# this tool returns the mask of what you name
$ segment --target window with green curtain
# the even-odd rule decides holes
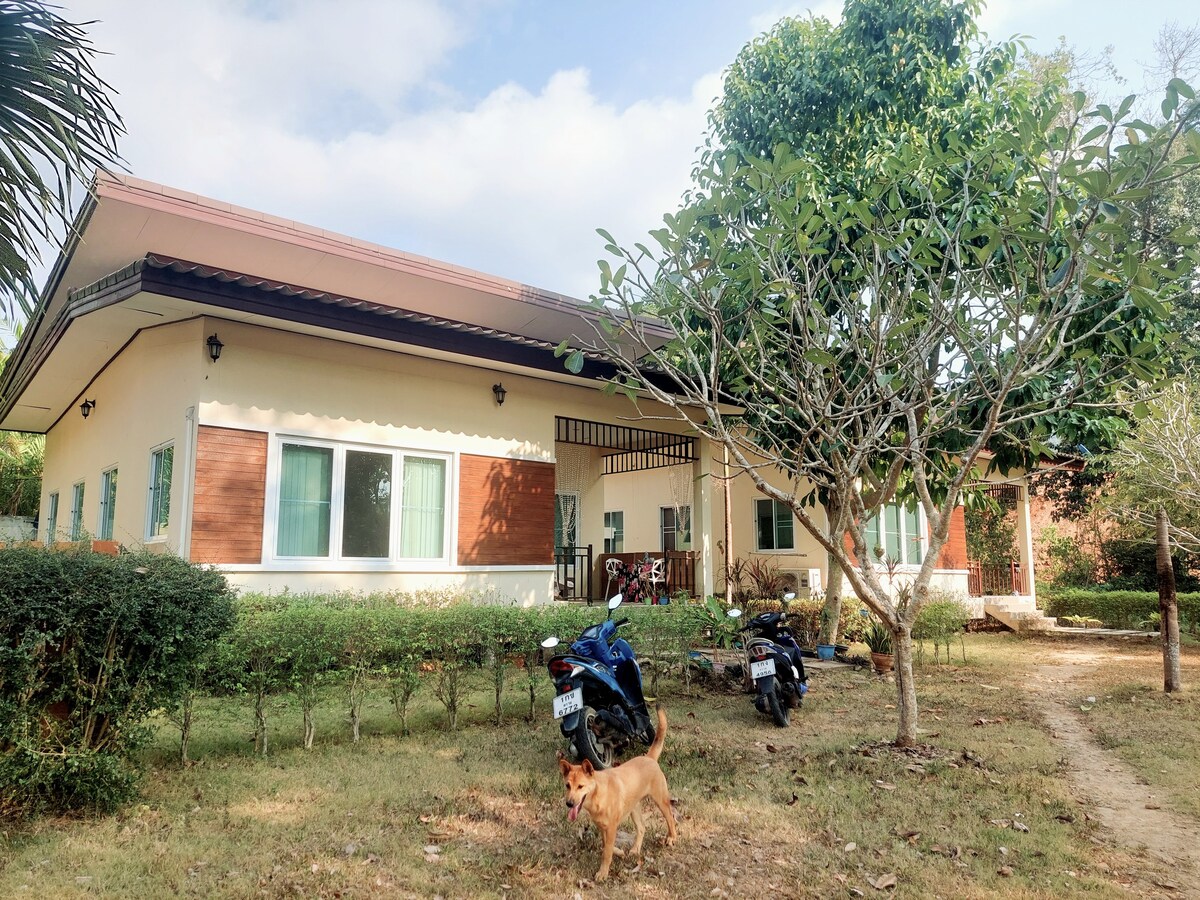
[[[102,474],[100,501],[100,517],[98,533],[99,540],[113,540],[115,513],[115,504],[117,484],[117,469],[109,469]]]
[[[915,501],[903,506],[896,504],[887,504],[880,510],[878,515],[867,522],[864,530],[867,546],[874,562],[883,563],[892,558],[905,565],[919,565],[923,561],[924,540],[919,509]],[[882,550],[882,559],[877,554],[877,550]]]
[[[277,555],[284,556],[329,557],[329,548],[332,488],[333,448],[284,443],[282,449],[279,507],[277,526]]]
[[[70,528],[70,541],[80,541],[83,537],[83,509],[85,486],[84,481],[74,485],[73,489]]]
[[[342,532],[342,556],[353,558],[387,558],[390,550],[390,536],[393,454],[348,450],[346,453]]]
[[[904,556],[905,563],[913,565],[920,565],[923,560],[923,536],[920,521],[919,511],[915,502],[906,506],[904,510],[905,535]]]
[[[53,544],[57,539],[58,516],[59,506],[59,496],[58,492],[53,492],[48,496],[47,529],[47,544]]]
[[[170,494],[173,464],[173,446],[164,446],[152,452],[150,478],[150,492],[148,518],[147,537],[154,537],[167,534],[170,510]]]
[[[410,456],[404,459],[400,542],[401,546],[400,557],[412,559],[439,559],[444,557],[446,465],[445,460]]]

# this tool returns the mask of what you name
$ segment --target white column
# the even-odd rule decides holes
[[[1031,598],[1036,606],[1036,596],[1032,526],[1030,512],[1028,479],[1021,486],[1021,498],[1017,506],[1017,540],[1022,568],[1025,575],[1026,587],[1025,595]]]
[[[697,459],[693,462],[693,506],[692,511],[693,547],[698,554],[697,592],[703,597],[711,596],[715,590],[714,566],[715,538],[713,531],[713,511],[712,444],[707,438],[697,437],[696,442]]]

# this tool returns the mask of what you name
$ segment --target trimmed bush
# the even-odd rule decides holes
[[[939,661],[939,647],[945,646],[947,662],[949,662],[951,645],[955,638],[960,637],[969,619],[969,615],[966,608],[959,600],[947,597],[929,601],[918,612],[912,632],[913,638],[919,641],[918,654],[923,655],[924,640],[931,640],[934,646],[934,661]]]
[[[1158,593],[1135,591],[1105,591],[1074,589],[1050,589],[1039,591],[1039,599],[1046,615],[1058,618],[1076,616],[1099,620],[1111,628],[1139,628],[1143,622],[1149,621],[1159,610]],[[1195,632],[1200,630],[1200,593],[1179,593],[1178,602],[1181,627]]]
[[[197,663],[234,620],[231,590],[221,574],[194,566],[175,556],[141,553],[111,556],[82,551],[59,552],[35,547],[0,551],[0,777],[0,813],[19,814],[79,808],[109,810],[132,795],[136,779],[130,756],[145,735],[144,722],[154,709],[174,706],[193,685]]]

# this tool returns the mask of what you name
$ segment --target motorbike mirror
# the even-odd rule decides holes
[[[735,619],[740,618],[742,614],[742,610],[736,608],[732,608],[727,611],[726,615],[731,618]]]
[[[786,601],[790,601],[796,598],[796,592],[788,592],[783,595],[783,599]]]
[[[549,636],[541,642],[541,647],[545,649],[552,649],[558,646],[560,640],[555,636]]]
[[[608,600],[608,609],[612,611],[618,608],[623,603],[623,595],[620,592]]]

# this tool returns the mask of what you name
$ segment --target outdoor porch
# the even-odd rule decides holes
[[[624,590],[633,599],[657,600],[682,591],[693,597],[703,589],[707,569],[702,548],[711,544],[704,472],[695,436],[563,417],[555,417],[555,599],[592,602]]]

